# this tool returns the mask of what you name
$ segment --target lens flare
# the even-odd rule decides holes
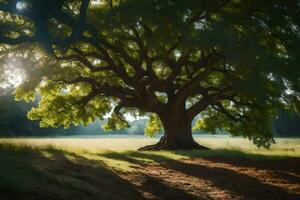
[[[16,4],[16,9],[20,11],[22,11],[26,9],[27,7],[27,3],[24,1],[18,1]]]

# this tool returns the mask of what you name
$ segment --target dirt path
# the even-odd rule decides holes
[[[136,186],[137,190],[141,192],[146,199],[176,199],[180,200],[191,199],[214,199],[218,200],[245,199],[258,199],[271,200],[300,199],[300,159],[288,159],[276,161],[260,161],[241,159],[232,159],[211,158],[207,159],[193,159],[155,163],[147,165],[139,169],[139,173],[122,174],[122,176]]]

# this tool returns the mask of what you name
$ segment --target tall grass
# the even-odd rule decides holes
[[[97,152],[105,150],[116,151],[126,151],[131,150],[133,151],[141,147],[146,145],[155,143],[158,139],[148,138],[80,138],[29,138],[17,138],[13,139],[0,139],[0,143],[12,144],[16,146],[21,145],[25,145],[31,147],[54,146],[52,147],[73,151],[82,151]],[[276,144],[272,145],[270,149],[258,148],[249,141],[245,139],[239,138],[217,138],[196,138],[197,142],[214,150],[218,149],[240,151],[245,153],[249,153],[265,155],[292,156],[300,156],[300,139],[287,139],[279,138],[275,139]]]
[[[138,152],[135,150],[142,146],[155,143],[157,139],[137,138],[99,138],[95,139],[67,138],[60,138],[26,139],[0,139],[0,150],[2,151],[6,149],[18,151],[18,149],[35,152],[41,152],[44,157],[51,157],[50,150],[52,152],[56,150],[58,151],[69,152],[65,156],[72,160],[72,154],[78,155],[90,160],[95,160],[103,162],[112,167],[125,170],[134,170],[140,163],[158,161],[169,159],[177,160],[177,159],[209,157],[234,157],[256,159],[279,159],[287,157],[300,157],[300,139],[276,139],[276,143],[269,149],[260,149],[247,140],[239,138],[197,138],[198,142],[212,149],[209,151],[199,151],[195,150],[191,151],[170,151],[148,152]]]

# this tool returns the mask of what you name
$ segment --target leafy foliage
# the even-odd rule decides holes
[[[150,137],[153,137],[155,134],[160,132],[163,126],[159,118],[160,117],[154,114],[151,114],[148,123],[146,125],[145,130],[145,134]]]
[[[115,114],[114,114],[108,119],[107,123],[106,123],[102,126],[104,130],[108,131],[115,130],[120,130],[124,128],[128,128],[129,126],[128,122],[123,118],[119,116],[118,116]]]
[[[281,108],[297,110],[299,103],[300,82],[299,51],[300,38],[299,27],[300,6],[297,0],[280,1],[240,0],[167,0],[162,1],[142,0],[124,0],[102,1],[98,4],[83,0],[39,1],[27,0],[27,9],[15,10],[15,1],[9,0],[0,2],[1,17],[2,15],[0,39],[5,58],[16,54],[30,60],[34,64],[26,68],[27,76],[26,80],[15,92],[17,99],[34,100],[33,96],[41,95],[41,101],[38,108],[34,108],[29,114],[30,119],[40,120],[42,127],[52,126],[56,127],[60,125],[67,127],[73,124],[87,124],[98,118],[101,119],[114,108],[114,113],[104,128],[108,130],[121,128],[129,126],[122,117],[127,112],[140,113],[137,115],[151,115],[145,134],[151,135],[160,130],[162,123],[168,121],[170,114],[175,120],[185,116],[190,123],[200,112],[202,119],[195,126],[214,133],[220,127],[235,136],[241,135],[250,139],[258,146],[268,147],[273,141],[271,131],[271,122],[276,116],[276,109]],[[26,42],[25,49],[7,45],[14,45]]]

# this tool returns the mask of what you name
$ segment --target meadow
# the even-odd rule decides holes
[[[300,158],[300,139],[289,139],[277,138],[276,143],[269,149],[259,149],[247,140],[240,138],[216,137],[196,137],[199,143],[212,149],[205,151],[194,150],[190,151],[163,151],[139,152],[135,149],[148,144],[155,143],[157,138],[130,137],[122,138],[115,137],[111,138],[0,138],[0,199],[35,199],[39,198],[48,199],[135,199],[234,199],[269,199],[300,199],[300,174],[299,170]],[[239,185],[240,181],[243,181],[243,185]]]

